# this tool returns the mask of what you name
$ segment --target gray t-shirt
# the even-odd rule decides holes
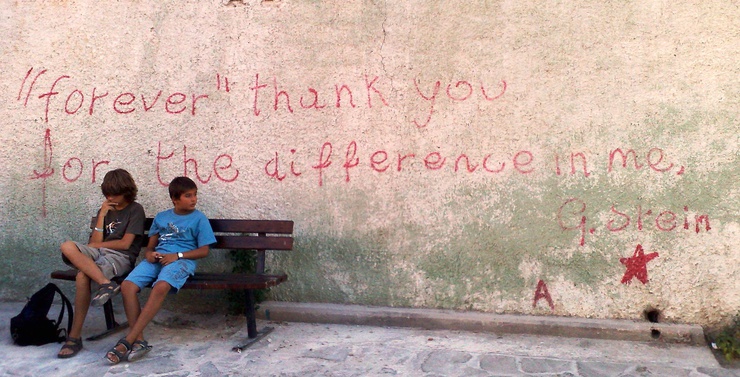
[[[128,255],[133,266],[141,250],[144,231],[145,215],[143,207],[138,202],[133,202],[120,211],[111,210],[105,215],[103,238],[104,241],[113,241],[122,239],[126,233],[134,234],[135,238],[128,250],[118,250]]]

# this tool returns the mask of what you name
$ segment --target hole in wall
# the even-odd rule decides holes
[[[651,336],[653,339],[657,339],[660,338],[661,334],[661,332],[660,331],[656,329],[652,329],[651,332]]]
[[[662,318],[662,314],[659,309],[649,308],[644,311],[644,315],[645,319],[652,323],[659,323],[659,322]]]

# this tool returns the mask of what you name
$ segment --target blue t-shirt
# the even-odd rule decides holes
[[[206,216],[201,212],[196,210],[186,215],[177,215],[172,208],[161,212],[156,215],[149,231],[149,236],[159,235],[158,243],[154,250],[164,254],[182,252],[193,250],[203,246],[215,243],[216,239],[209,222]]]

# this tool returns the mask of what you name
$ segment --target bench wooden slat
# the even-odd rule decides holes
[[[261,274],[255,275],[231,274],[227,275],[214,273],[197,273],[188,279],[183,288],[196,289],[263,289],[272,287],[288,280],[286,274],[272,275]]]
[[[248,236],[216,236],[217,243],[211,247],[214,249],[239,249],[262,250],[292,250],[293,244],[293,237],[270,237]]]
[[[262,233],[285,234],[292,234],[294,221],[280,220],[245,220],[223,219],[210,219],[209,221],[214,232],[215,233],[227,232],[244,233]]]
[[[293,234],[294,222],[287,220],[249,220],[227,219],[208,219],[215,234],[216,233],[260,233],[283,234]],[[144,229],[148,231],[153,221],[153,218],[147,218],[144,225]],[[96,217],[91,217],[90,229],[94,228],[96,224]]]
[[[53,271],[50,275],[52,279],[56,279],[73,281],[77,278],[76,277],[78,270],[74,269],[71,269],[67,270],[61,270]]]

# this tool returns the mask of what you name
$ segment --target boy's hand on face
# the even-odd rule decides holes
[[[119,203],[106,199],[102,204],[101,206],[100,213],[101,216],[105,216],[110,210],[114,210],[117,208],[115,208]]]

